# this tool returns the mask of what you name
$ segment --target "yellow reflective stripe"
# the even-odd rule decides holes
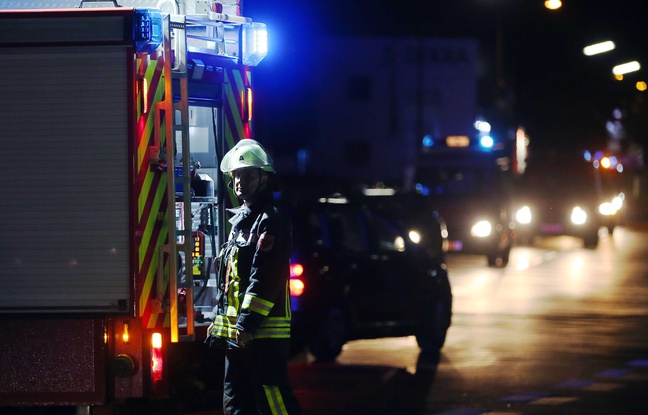
[[[286,339],[290,338],[290,327],[286,328],[258,328],[254,336],[256,338],[279,339]]]
[[[290,326],[291,322],[291,321],[290,317],[267,317],[260,326],[265,327],[277,327]]]
[[[216,315],[212,324],[209,329],[209,334],[221,337],[225,337],[235,339],[236,337],[236,317],[228,317],[220,315]]]
[[[285,315],[290,317],[292,313],[291,306],[291,299],[290,292],[289,281],[286,282],[285,293],[285,298],[286,300],[284,306],[285,304]]]
[[[243,308],[247,308],[251,310],[264,316],[268,315],[275,303],[260,298],[250,294],[246,294],[243,301],[242,306]]]
[[[276,386],[263,385],[263,386],[268,404],[273,415],[279,415],[288,413],[280,391],[278,387]]]
[[[240,302],[238,297],[240,289],[240,278],[238,274],[238,249],[233,249],[230,258],[230,266],[228,266],[229,272],[229,285],[227,288],[227,302],[228,306],[226,312],[226,316],[237,316],[239,312]]]
[[[263,322],[258,328],[255,333],[255,337],[260,338],[290,338],[291,330],[291,321],[289,317],[267,317]]]

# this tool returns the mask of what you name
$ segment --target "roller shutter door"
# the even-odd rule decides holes
[[[129,228],[128,73],[128,56],[124,47],[77,47],[62,48],[43,47],[0,50],[0,159],[2,163],[2,185],[0,192],[0,312],[105,312],[124,311],[130,298],[129,269]]]

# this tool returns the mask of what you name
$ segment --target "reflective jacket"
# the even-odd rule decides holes
[[[228,344],[236,346],[236,330],[240,330],[253,334],[255,338],[290,338],[290,322],[291,316],[289,286],[289,261],[292,248],[291,226],[289,220],[269,201],[250,208],[244,205],[228,210],[235,214],[230,220],[232,227],[228,242],[221,248],[218,259],[218,290],[214,321],[208,330],[210,335],[226,339]]]

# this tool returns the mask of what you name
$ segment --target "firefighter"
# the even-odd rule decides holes
[[[209,345],[225,351],[225,360],[223,406],[225,414],[300,414],[300,407],[289,382],[287,363],[290,349],[290,330],[289,259],[292,248],[291,228],[289,220],[274,206],[270,181],[275,172],[271,158],[259,143],[251,139],[242,139],[223,158],[219,169],[230,178],[235,195],[243,201],[240,207],[229,210],[233,215],[229,221],[232,227],[227,243],[222,247],[217,261],[218,279],[217,301],[214,320],[209,329]]]

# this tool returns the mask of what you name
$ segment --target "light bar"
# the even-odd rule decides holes
[[[163,24],[162,15],[160,11],[152,9],[136,8],[134,12],[133,37],[135,41],[135,47],[138,52],[149,53],[149,54],[156,50],[158,46],[162,43],[163,35]]]
[[[392,188],[369,188],[363,190],[363,194],[367,196],[392,196],[396,194],[396,190]]]
[[[470,145],[470,141],[469,137],[465,136],[448,136],[446,139],[446,145],[449,147],[467,147]]]
[[[255,22],[244,26],[244,35],[242,59],[243,65],[250,66],[257,66],[260,61],[267,55],[268,49],[268,37],[266,24]]]

